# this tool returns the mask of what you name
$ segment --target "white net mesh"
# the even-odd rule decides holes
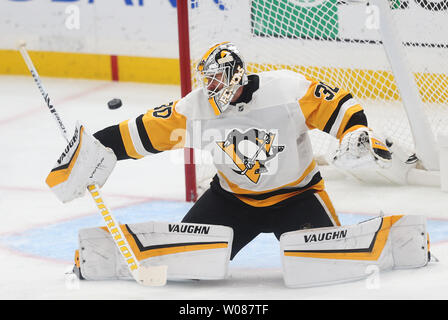
[[[366,111],[370,126],[377,132],[398,144],[410,154],[414,153],[414,145],[411,131],[396,83],[381,40],[378,8],[363,1],[311,0],[192,0],[189,12],[191,61],[193,70],[197,62],[211,45],[224,41],[232,41],[238,46],[248,65],[249,73],[283,68],[293,70],[349,91],[360,101]],[[434,0],[389,0],[393,18],[399,37],[403,43],[407,55],[402,58],[407,61],[417,85],[434,135],[448,133],[448,39],[448,5],[446,1]],[[324,133],[312,131],[311,135],[316,158],[325,161],[335,151],[337,141]],[[198,175],[203,176],[202,170],[211,171],[199,164]],[[193,77],[193,88],[198,86]]]

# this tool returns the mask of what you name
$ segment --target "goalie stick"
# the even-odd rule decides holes
[[[148,286],[158,286],[165,285],[166,281],[166,266],[144,266],[140,265],[126,238],[117,221],[105,204],[99,190],[98,186],[96,184],[87,186],[87,188],[94,202],[110,233],[115,244],[122,256],[133,278],[140,284]],[[31,59],[25,47],[27,45],[23,42],[19,42],[19,50],[30,72],[46,103],[48,108],[53,115],[65,140],[68,144],[69,141],[66,129],[57,111],[50,101],[50,97],[44,87]]]

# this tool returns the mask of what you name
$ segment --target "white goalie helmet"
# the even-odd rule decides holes
[[[202,83],[204,92],[216,115],[219,115],[227,110],[235,94],[240,87],[246,85],[248,81],[246,67],[245,63],[241,56],[239,51],[233,43],[229,42],[224,42],[215,45],[207,51],[198,64],[197,69],[197,73],[200,83]]]

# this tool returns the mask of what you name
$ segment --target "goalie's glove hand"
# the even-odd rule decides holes
[[[97,184],[95,185],[103,186],[115,166],[117,159],[114,153],[111,149],[104,146],[96,139],[91,135],[86,132],[85,127],[77,123],[73,137],[57,161],[46,180],[47,184],[55,194],[60,201],[67,202],[79,197],[83,196],[88,185]]]
[[[379,138],[375,136],[371,130],[363,127],[355,130],[346,134],[342,139],[333,160],[333,164],[344,169],[352,169],[356,168],[378,166],[381,168],[387,168],[391,166],[392,155],[386,144],[382,142]]]

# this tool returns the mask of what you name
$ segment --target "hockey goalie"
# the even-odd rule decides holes
[[[422,267],[427,264],[429,251],[425,218],[417,216],[399,216],[379,217],[356,225],[341,226],[313,155],[308,130],[318,129],[339,139],[340,145],[334,164],[344,167],[375,166],[383,168],[390,166],[392,155],[387,145],[370,128],[362,107],[347,90],[328,85],[288,70],[282,70],[248,74],[245,62],[236,46],[228,41],[210,47],[195,69],[202,86],[181,99],[152,109],[137,117],[103,129],[90,136],[80,124],[72,141],[73,146],[65,151],[48,177],[47,183],[60,200],[65,202],[81,196],[89,184],[103,185],[117,162],[134,159],[177,148],[190,147],[208,150],[212,155],[217,172],[206,191],[179,222],[150,222],[120,226],[136,257],[142,264],[167,266],[168,279],[222,279],[227,276],[229,263],[239,251],[261,233],[273,233],[280,242],[285,284],[290,287],[310,286],[335,283],[363,278],[367,266],[375,265],[382,269]],[[80,277],[90,280],[131,278],[107,228],[80,229],[75,269]]]

